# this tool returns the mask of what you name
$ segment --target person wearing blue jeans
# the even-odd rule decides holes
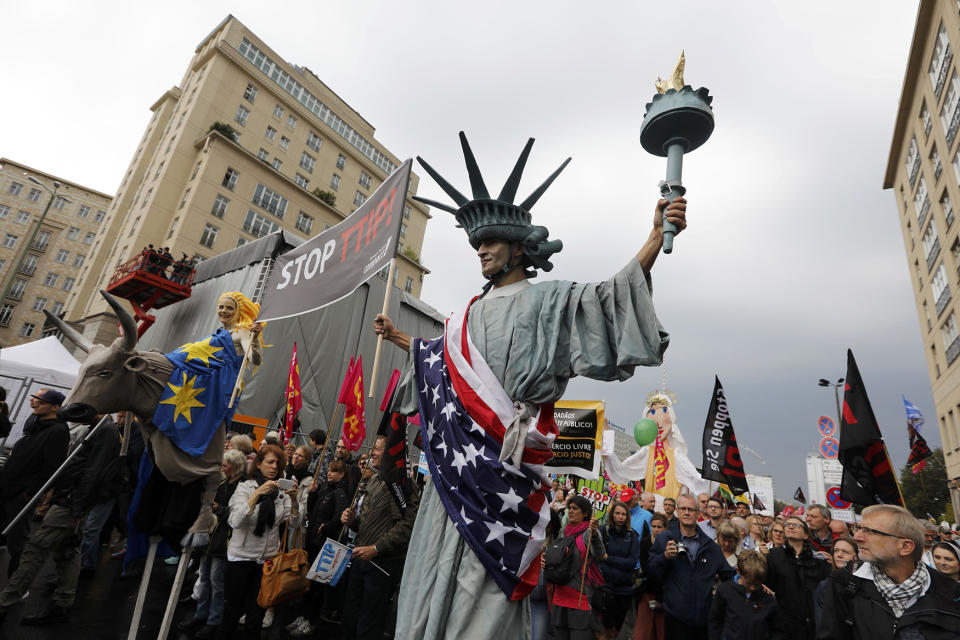
[[[92,506],[85,520],[81,545],[81,573],[95,572],[98,562],[101,532],[112,512],[116,502],[115,497]]]

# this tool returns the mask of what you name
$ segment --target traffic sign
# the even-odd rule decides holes
[[[825,437],[820,440],[819,451],[822,456],[829,459],[835,459],[838,457],[839,449],[839,443],[837,439],[830,437]]]
[[[831,507],[838,509],[848,509],[852,503],[844,500],[840,497],[840,487],[832,487],[826,491],[826,500]]]
[[[834,435],[836,431],[836,426],[833,420],[826,416],[820,416],[818,420],[818,429],[821,435],[825,437],[830,437]]]

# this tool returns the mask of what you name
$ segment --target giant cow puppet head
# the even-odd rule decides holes
[[[65,402],[65,407],[77,403],[92,406],[98,414],[132,410],[143,422],[151,419],[165,384],[174,366],[162,353],[155,351],[136,351],[138,335],[136,322],[120,301],[105,291],[100,292],[118,316],[122,332],[109,347],[95,344],[66,323],[45,310],[46,317],[55,324],[64,335],[87,354],[78,373],[76,381]]]

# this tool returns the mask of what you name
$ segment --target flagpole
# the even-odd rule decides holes
[[[244,356],[239,369],[237,377],[228,406],[228,409],[233,408],[235,402],[240,388],[242,385],[242,377],[246,367],[254,341],[258,337],[251,334],[251,340],[244,352]]]
[[[590,551],[592,530],[588,525],[586,543],[586,551],[581,575],[581,579],[579,588],[578,607],[580,606],[582,598],[586,572]]]
[[[378,335],[369,394],[368,398],[374,398],[376,393],[376,385],[383,342],[383,333]],[[389,270],[381,315],[386,316],[389,309],[389,304],[393,287],[395,270],[396,270],[396,257],[394,257],[389,264]]]

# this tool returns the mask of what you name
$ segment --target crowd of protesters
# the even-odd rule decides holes
[[[683,494],[665,499],[629,488],[619,493],[598,519],[591,502],[557,479],[553,484],[549,505],[551,516],[539,583],[530,596],[533,639],[737,639],[960,638],[960,552],[956,533],[915,518],[900,507],[881,505],[865,508],[857,525],[834,520],[828,508],[810,504],[805,513],[773,516],[753,512],[747,503],[726,504],[719,496]],[[223,479],[212,504],[217,523],[207,542],[194,548],[176,619],[179,632],[197,638],[258,638],[265,627],[294,638],[330,635],[379,640],[392,629],[393,609],[418,504],[418,483],[412,483],[406,511],[401,511],[377,471],[385,449],[382,436],[360,457],[316,428],[298,445],[270,432],[258,443],[250,434],[228,433],[222,460]],[[19,620],[21,626],[68,622],[81,579],[96,572],[109,553],[122,557],[127,517],[143,446],[136,428],[121,454],[124,415],[108,420],[4,540],[9,559],[7,584],[0,592],[0,618],[24,596],[48,558],[56,566],[56,584],[48,608]],[[31,398],[32,415],[0,473],[3,525],[11,521],[62,463],[84,433],[74,432],[58,411],[65,398],[57,391],[41,390]],[[286,544],[302,545],[312,561],[329,538],[351,545],[353,558],[345,576],[334,586],[313,582],[302,596],[264,609],[258,602],[264,565]],[[102,548],[113,539],[121,542],[113,549]]]

